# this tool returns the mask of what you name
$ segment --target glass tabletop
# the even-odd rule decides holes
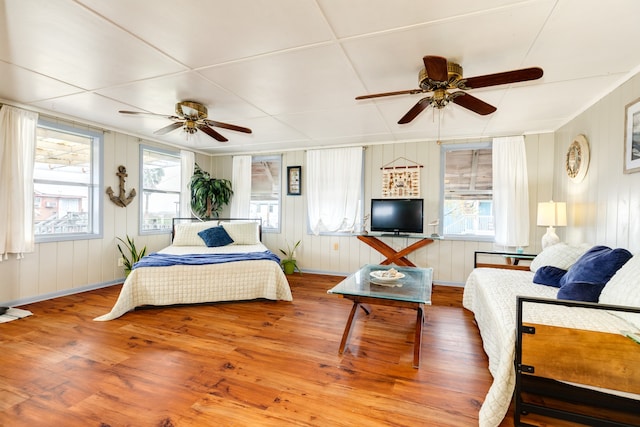
[[[328,291],[328,293],[349,296],[357,296],[404,301],[426,304],[431,304],[432,278],[432,268],[405,267],[386,265],[366,265],[359,270],[345,279]],[[385,277],[382,273],[393,268],[403,276],[394,280]]]

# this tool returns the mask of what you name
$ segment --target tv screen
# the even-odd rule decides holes
[[[391,233],[394,235],[399,235],[405,233],[423,233],[423,199],[371,199],[371,231],[376,232]]]

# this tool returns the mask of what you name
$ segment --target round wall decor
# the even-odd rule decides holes
[[[576,136],[567,151],[565,165],[566,172],[570,180],[576,183],[578,183],[582,181],[586,175],[588,169],[590,157],[589,146],[587,139],[584,135],[581,134]]]

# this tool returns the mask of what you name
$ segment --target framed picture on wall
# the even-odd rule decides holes
[[[287,168],[287,195],[301,195],[301,166],[291,166]]]
[[[625,110],[625,136],[624,159],[624,173],[626,174],[640,171],[640,97],[631,103],[626,105]]]

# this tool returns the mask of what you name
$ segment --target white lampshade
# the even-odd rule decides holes
[[[538,204],[537,225],[540,226],[547,226],[547,232],[542,238],[542,247],[543,249],[549,246],[559,243],[560,240],[554,230],[555,226],[567,226],[566,213],[566,203],[562,202],[551,202],[541,202]]]
[[[566,202],[555,202],[551,201],[549,202],[544,202],[538,203],[537,226],[567,226],[566,209]]]

